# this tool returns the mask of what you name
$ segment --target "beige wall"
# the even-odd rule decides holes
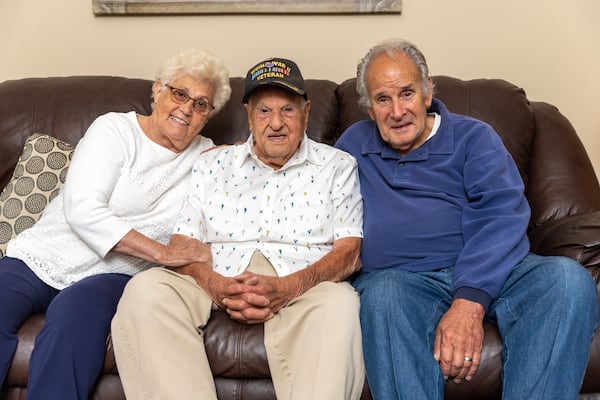
[[[90,0],[18,1],[2,0],[0,6],[0,80],[37,76],[101,74],[153,79],[154,68],[168,56],[188,47],[206,47],[220,54],[230,67],[232,76],[244,76],[247,67],[265,57],[274,55],[296,59],[306,77],[330,79],[339,82],[354,75],[356,62],[373,43],[389,37],[404,37],[416,43],[426,54],[433,74],[444,74],[466,79],[485,77],[504,78],[524,88],[530,99],[546,101],[557,106],[573,123],[592,159],[596,172],[600,174],[600,111],[593,109],[600,86],[600,0],[513,0],[493,1],[471,0],[403,0],[402,15],[291,16],[271,15],[93,17]]]

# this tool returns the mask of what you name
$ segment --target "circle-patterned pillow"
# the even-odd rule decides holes
[[[74,149],[70,144],[48,135],[37,133],[28,137],[12,177],[0,195],[0,257],[4,256],[7,243],[18,234],[32,226],[39,218],[47,204],[58,195],[60,188],[64,182]]]

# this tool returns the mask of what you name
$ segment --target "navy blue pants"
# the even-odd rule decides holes
[[[121,274],[101,274],[84,279],[61,291],[46,285],[20,260],[4,256],[0,261],[0,386],[4,383],[18,343],[17,331],[23,322],[30,316],[37,313],[46,313],[46,321],[35,342],[35,346],[30,361],[27,394],[27,400],[67,400],[74,399],[87,400],[101,371],[104,362],[106,343],[111,321],[121,294],[130,276]]]

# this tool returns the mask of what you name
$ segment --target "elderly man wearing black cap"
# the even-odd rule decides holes
[[[197,263],[174,269],[156,268],[139,274],[128,283],[113,321],[112,334],[119,372],[128,399],[216,399],[216,391],[204,348],[201,332],[215,307],[225,309],[232,318],[242,323],[264,323],[265,346],[277,399],[343,400],[360,398],[364,379],[358,296],[345,279],[359,268],[359,253],[362,234],[362,204],[355,158],[341,151],[309,139],[306,133],[310,105],[301,72],[291,60],[272,58],[259,63],[248,71],[243,102],[247,112],[251,135],[244,144],[221,147],[201,155],[193,167],[191,191],[174,230],[172,243],[193,238],[212,245],[212,265]]]

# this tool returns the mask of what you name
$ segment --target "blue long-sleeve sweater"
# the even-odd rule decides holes
[[[376,124],[372,121],[360,121],[348,128],[337,142],[335,146],[352,154],[358,160],[361,189],[364,205],[364,234],[361,257],[363,264],[362,273],[385,268],[398,268],[410,271],[430,271],[454,266],[454,297],[468,299],[482,304],[486,309],[499,292],[512,268],[526,256],[530,247],[526,232],[530,216],[530,209],[524,194],[524,187],[516,165],[497,134],[488,124],[466,116],[450,113],[442,102],[435,99],[429,111],[441,114],[441,123],[438,132],[420,147],[402,156],[381,140]]]

